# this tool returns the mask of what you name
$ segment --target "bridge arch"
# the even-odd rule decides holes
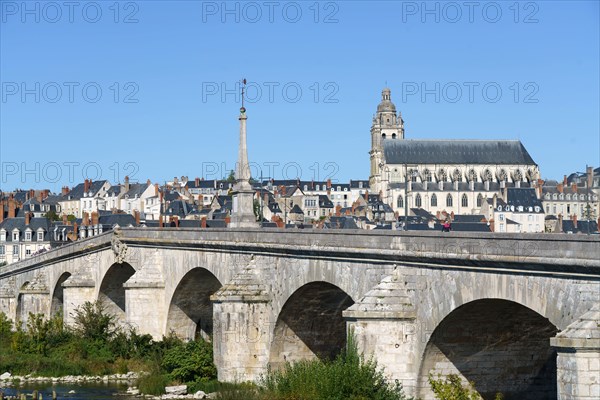
[[[64,289],[62,285],[72,274],[69,272],[63,272],[58,278],[56,282],[52,288],[52,294],[50,308],[50,317],[51,317],[60,312],[63,313],[64,297]]]
[[[317,358],[330,359],[336,356],[342,350],[346,343],[346,325],[341,312],[351,306],[354,302],[350,295],[336,285],[322,281],[315,281],[303,285],[287,298],[277,317],[274,329],[270,352],[269,365],[273,368],[279,368],[286,362]]]
[[[125,289],[123,285],[136,271],[129,263],[115,263],[110,266],[103,277],[100,285],[97,299],[106,307],[106,312],[115,316],[118,324],[123,325],[126,320],[126,311]]]
[[[485,400],[494,399],[495,394],[501,392],[506,400],[519,399],[539,399],[556,397],[556,351],[550,345],[550,338],[555,336],[558,330],[549,320],[536,312],[516,302],[498,299],[481,299],[464,304],[458,307],[442,320],[432,334],[425,348],[418,377],[419,397],[427,400],[435,398],[429,387],[428,374],[439,375],[457,374],[466,382],[474,382],[476,388]]]
[[[222,287],[222,285],[218,278],[205,268],[198,267],[190,270],[182,277],[175,289],[169,302],[165,333],[173,332],[179,337],[185,339],[193,339],[199,336],[207,339],[212,336],[213,326],[213,307],[209,297]]]

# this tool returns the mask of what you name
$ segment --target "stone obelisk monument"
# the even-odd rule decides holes
[[[242,105],[239,118],[240,124],[240,130],[238,156],[238,160],[236,168],[236,183],[234,184],[232,196],[233,200],[233,210],[229,227],[238,228],[245,228],[258,227],[259,225],[254,214],[253,208],[254,202],[254,193],[250,181],[250,169],[248,161],[246,138],[246,124],[247,118],[244,106],[244,92],[246,81],[244,78],[242,89]]]

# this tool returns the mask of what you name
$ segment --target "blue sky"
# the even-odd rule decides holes
[[[162,182],[175,176],[218,178],[234,167],[237,154],[239,97],[235,93],[239,79],[248,78],[248,141],[250,161],[262,167],[263,177],[347,180],[369,178],[370,124],[384,86],[392,88],[392,98],[403,115],[407,138],[521,139],[547,179],[600,164],[599,118],[599,1],[478,2],[346,1],[302,2],[118,1],[30,2],[0,0],[0,34],[0,149],[2,190],[71,186],[87,177],[118,182],[128,173],[132,180]]]

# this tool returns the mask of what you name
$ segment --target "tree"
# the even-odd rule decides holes
[[[44,215],[47,219],[48,219],[52,221],[57,221],[61,220],[61,217],[53,210],[51,210]]]
[[[226,178],[227,182],[234,183],[236,182],[236,179],[234,170],[231,170],[228,177]]]

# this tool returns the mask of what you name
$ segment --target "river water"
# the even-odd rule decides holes
[[[32,383],[22,384],[18,386],[4,387],[0,384],[0,390],[6,396],[14,396],[18,393],[26,394],[30,394],[35,390],[42,394],[44,400],[48,399],[52,399],[52,391],[56,392],[58,400],[66,399],[73,400],[89,400],[93,399],[98,400],[102,399],[125,400],[129,400],[136,397],[123,395],[128,387],[127,383],[118,383],[114,382],[108,383],[103,383],[74,384],[58,384],[54,385],[51,383]],[[73,390],[75,393],[68,393]]]

